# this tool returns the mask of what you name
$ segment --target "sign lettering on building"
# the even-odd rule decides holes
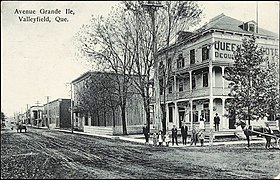
[[[241,42],[235,42],[219,41],[215,41],[215,46],[214,44],[215,50],[215,58],[222,59],[234,59],[234,57],[233,52],[236,51],[237,47],[241,45]],[[263,48],[264,56],[266,56],[266,58],[270,57],[270,59],[272,58],[273,60],[274,56],[279,56],[278,50],[279,51],[277,48],[273,47],[268,47],[269,45],[266,47],[259,45],[260,48]]]

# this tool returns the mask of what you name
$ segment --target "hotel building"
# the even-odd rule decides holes
[[[228,67],[233,65],[233,51],[235,51],[238,45],[241,45],[244,38],[256,35],[256,42],[259,47],[264,47],[264,53],[269,63],[278,60],[279,52],[279,35],[259,27],[255,21],[244,22],[222,14],[210,20],[211,21],[194,32],[179,32],[176,42],[172,45],[159,51],[158,57],[159,63],[159,73],[162,66],[169,67],[170,71],[168,78],[170,82],[166,89],[166,120],[169,131],[175,123],[177,127],[181,127],[182,121],[186,122],[189,127],[193,124],[197,124],[202,113],[206,119],[206,129],[213,128],[214,115],[218,112],[220,119],[220,130],[227,130],[234,129],[235,118],[229,119],[224,116],[226,114],[225,105],[230,93],[229,83],[223,77]],[[164,79],[162,74],[159,75],[160,85]],[[162,89],[160,89],[161,96],[160,97],[162,104],[163,100]],[[154,96],[152,100],[154,107],[155,103]]]

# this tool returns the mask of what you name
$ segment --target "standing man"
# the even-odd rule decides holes
[[[215,131],[219,131],[220,118],[219,117],[217,112],[215,117],[214,117]]]
[[[174,138],[176,142],[176,145],[178,145],[177,136],[177,129],[175,125],[173,125],[172,132],[172,147],[174,144]]]
[[[147,128],[146,123],[143,127],[143,133],[145,137],[145,141],[146,139],[145,143],[146,145],[149,141],[149,137],[148,126]]]
[[[181,128],[181,132],[183,145],[186,145],[187,143],[187,135],[188,127],[187,127],[185,122],[184,122],[182,127]]]

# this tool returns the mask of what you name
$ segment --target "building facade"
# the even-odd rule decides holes
[[[71,101],[72,100],[68,99],[59,98],[44,105],[44,115],[43,113],[44,120],[49,126],[49,128],[63,128],[67,129],[71,128],[71,110],[70,112]]]
[[[123,134],[123,129],[121,112],[120,105],[116,106],[114,111],[110,108],[102,108],[91,113],[83,110],[84,108],[81,102],[80,104],[82,96],[84,93],[83,89],[86,85],[87,80],[93,77],[98,77],[105,74],[111,78],[117,77],[117,75],[113,73],[109,73],[91,72],[90,71],[85,73],[76,79],[72,81],[73,89],[73,109],[74,129],[82,131],[91,133],[106,134]],[[136,93],[135,89],[131,88],[134,86],[130,86],[129,90],[130,94],[127,99],[125,112],[127,132],[128,134],[141,133],[144,120],[144,111],[142,99],[140,95]],[[110,102],[109,98],[106,102]]]
[[[44,127],[46,124],[44,120],[43,119],[43,106],[31,106],[28,111],[30,112],[27,113],[29,117],[27,119],[27,124],[30,124],[31,126]]]
[[[169,84],[167,85],[166,100],[166,120],[169,131],[174,124],[179,128],[184,120],[190,128],[194,124],[198,124],[201,113],[206,119],[206,129],[213,128],[214,115],[218,113],[221,120],[220,125],[220,130],[227,130],[234,129],[235,118],[229,119],[225,117],[226,111],[224,107],[229,95],[230,90],[228,86],[230,84],[223,77],[227,68],[233,65],[234,61],[233,53],[238,45],[241,45],[244,38],[249,37],[253,34],[256,36],[256,42],[259,47],[264,47],[266,59],[270,62],[278,60],[279,52],[279,38],[277,34],[258,27],[254,21],[244,22],[235,19],[222,14],[210,20],[210,22],[194,32],[182,32],[178,33],[178,38],[175,44],[159,51],[159,73],[162,66],[169,67],[170,72],[168,77],[159,76],[160,84],[165,80],[162,78],[169,78]],[[161,102],[163,102],[162,88],[160,91],[161,95]],[[155,104],[154,96],[152,100]]]

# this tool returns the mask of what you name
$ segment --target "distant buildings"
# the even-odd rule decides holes
[[[50,128],[57,128],[70,129],[71,127],[71,113],[70,111],[71,99],[63,99],[59,98],[44,105],[43,110],[44,123],[45,121],[47,126],[48,124]]]

